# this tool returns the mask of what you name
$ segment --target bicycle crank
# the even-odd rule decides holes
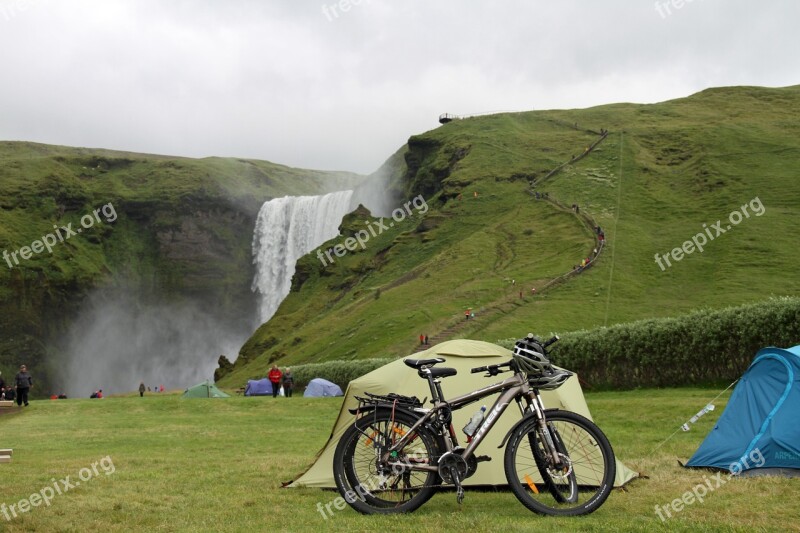
[[[460,456],[452,452],[448,452],[440,457],[438,464],[439,475],[445,483],[451,483],[455,485],[457,492],[457,501],[460,505],[464,498],[464,492],[461,481],[466,478],[470,468],[467,462]]]

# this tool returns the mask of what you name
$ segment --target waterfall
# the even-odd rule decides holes
[[[338,235],[338,228],[344,215],[351,210],[352,191],[342,191],[319,196],[289,196],[266,201],[260,209],[255,227],[252,247],[256,272],[252,287],[253,291],[260,294],[260,322],[266,322],[273,316],[281,302],[290,292],[291,282],[297,260],[326,241]]]

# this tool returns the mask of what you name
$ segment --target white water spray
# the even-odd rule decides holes
[[[261,297],[259,308],[261,323],[266,322],[273,316],[281,302],[289,294],[297,260],[326,241],[338,235],[338,228],[344,215],[351,211],[352,191],[342,191],[319,196],[290,196],[274,199],[264,203],[258,215],[253,238],[253,254],[256,272],[252,287]]]

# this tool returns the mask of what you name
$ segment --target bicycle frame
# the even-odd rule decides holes
[[[503,381],[475,391],[456,397],[446,401],[442,399],[440,380],[428,375],[428,379],[433,396],[434,407],[428,410],[424,410],[425,414],[398,440],[387,450],[387,457],[392,452],[402,449],[408,442],[410,437],[416,429],[434,419],[440,410],[448,407],[452,410],[456,410],[498,392],[503,392],[494,403],[482,423],[465,449],[459,455],[466,460],[473,456],[476,449],[491,430],[510,404],[512,400],[516,400],[524,416],[525,413],[520,402],[522,398],[527,398],[529,402],[529,408],[537,414],[538,419],[544,423],[544,407],[538,390],[532,389],[522,374],[517,373]],[[451,423],[447,432],[441,432],[445,438],[446,452],[452,452],[456,447],[458,442]],[[405,465],[412,470],[423,470],[438,471],[438,465]],[[415,409],[420,413],[423,409]]]

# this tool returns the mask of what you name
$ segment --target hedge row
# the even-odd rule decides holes
[[[291,367],[295,380],[295,387],[305,387],[311,379],[322,378],[335,383],[345,390],[349,382],[393,361],[394,359],[377,359],[349,360],[345,361],[337,360],[319,363],[313,363],[293,366]]]
[[[591,330],[565,333],[551,355],[555,364],[577,372],[586,388],[601,389],[629,389],[641,387],[665,387],[726,384],[741,376],[752,361],[757,351],[766,346],[790,347],[800,343],[800,298],[780,298],[758,303],[718,310],[704,310],[673,318],[651,319]],[[304,387],[312,379],[321,377],[337,384],[344,390],[349,382],[395,360],[389,358],[344,361],[340,360],[292,366],[297,387]],[[496,342],[509,349],[513,347],[514,339],[506,339]]]
[[[674,318],[652,319],[591,330],[565,333],[551,356],[555,364],[576,371],[589,387],[604,389],[628,389],[640,387],[665,387],[695,385],[714,385],[735,380],[748,368],[758,350],[766,346],[791,347],[800,343],[800,298],[779,298],[763,302],[718,310],[705,310]],[[514,340],[503,340],[501,344],[511,348]]]

